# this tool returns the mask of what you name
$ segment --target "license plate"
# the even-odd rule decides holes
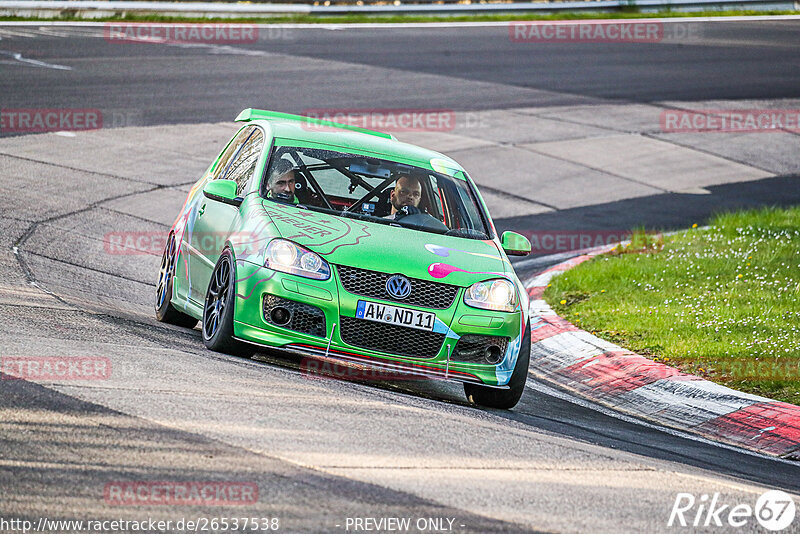
[[[402,326],[429,331],[433,330],[436,317],[434,313],[420,311],[372,302],[359,300],[357,305],[356,318],[364,319],[382,323]]]

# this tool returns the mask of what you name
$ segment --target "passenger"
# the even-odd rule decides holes
[[[416,213],[420,213],[418,206],[421,199],[422,189],[421,180],[417,177],[404,175],[397,179],[395,187],[390,193],[391,213],[384,218],[391,219],[396,219]]]
[[[269,198],[288,203],[296,203],[298,202],[295,196],[295,172],[294,167],[291,162],[285,159],[280,159],[273,167],[269,173],[267,185],[267,198]]]

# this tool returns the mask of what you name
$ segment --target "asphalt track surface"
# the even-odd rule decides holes
[[[0,102],[3,108],[75,107],[117,110],[137,121],[129,126],[186,124],[185,143],[180,142],[181,129],[104,131],[107,138],[141,153],[140,167],[112,174],[91,169],[109,157],[96,149],[68,155],[57,138],[31,139],[34,155],[8,155],[10,145],[0,143],[3,173],[15,179],[2,185],[3,261],[2,309],[8,326],[3,349],[8,354],[77,355],[108,354],[119,368],[119,381],[96,387],[4,381],[0,397],[3,431],[0,513],[3,517],[126,517],[224,514],[205,508],[122,510],[102,505],[102,487],[110,480],[253,480],[261,492],[259,513],[281,516],[288,531],[340,531],[346,516],[455,517],[463,532],[664,530],[676,491],[722,492],[740,499],[771,487],[800,492],[800,466],[736,450],[619,417],[534,381],[515,410],[500,413],[467,406],[459,388],[440,384],[357,384],[303,379],[293,359],[263,354],[253,361],[206,352],[198,333],[156,324],[149,308],[156,257],[109,257],[98,243],[104,232],[140,221],[147,228],[161,228],[232,127],[203,127],[216,135],[200,135],[189,125],[230,120],[244,106],[299,112],[309,108],[443,108],[467,110],[537,107],[685,100],[798,98],[798,22],[703,25],[695,42],[653,45],[524,45],[510,43],[506,28],[315,30],[290,29],[272,39],[240,47],[119,45],[105,42],[94,30],[0,28]],[[785,176],[727,188],[731,204],[798,203],[796,181]],[[173,161],[148,162],[146,146],[167,140]],[[715,209],[707,200],[670,224],[685,224]],[[72,71],[21,64],[14,54],[50,65],[71,66]],[[625,212],[645,221],[653,215],[631,201]],[[51,147],[65,159],[62,165],[37,158]],[[569,209],[537,215],[538,220],[567,218]],[[546,267],[550,259],[525,264],[523,275]],[[512,223],[516,220],[496,212],[494,218]]]
[[[106,41],[100,28],[64,31],[59,28],[6,27],[0,50],[10,63],[0,63],[0,91],[3,107],[92,107],[137,113],[141,125],[227,121],[245,107],[301,112],[309,108],[402,108],[415,107],[473,110],[589,103],[601,98],[629,102],[649,102],[666,100],[765,99],[796,97],[799,85],[797,21],[701,23],[680,22],[666,25],[663,43],[521,43],[510,40],[508,26],[435,28],[374,28],[351,30],[321,27],[310,29],[287,28],[261,29],[258,42],[233,45],[150,46]],[[21,72],[8,55],[17,53],[26,58],[79,67],[67,73],[49,69]],[[300,59],[335,60],[333,69],[325,61],[311,62]]]

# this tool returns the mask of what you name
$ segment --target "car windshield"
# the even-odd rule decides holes
[[[295,205],[299,208],[326,212],[337,216],[357,218],[373,222],[474,239],[486,239],[490,237],[485,220],[474,194],[465,180],[411,165],[373,157],[318,148],[279,146],[273,149],[261,192],[264,198]],[[292,178],[294,182],[294,197],[291,193]]]

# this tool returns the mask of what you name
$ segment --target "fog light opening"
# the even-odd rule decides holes
[[[286,308],[280,306],[273,309],[270,315],[270,317],[273,323],[279,326],[285,326],[290,322],[291,318],[291,312]]]
[[[497,364],[502,360],[502,356],[500,348],[496,345],[491,345],[485,349],[484,354],[484,358],[487,363],[492,364]]]

